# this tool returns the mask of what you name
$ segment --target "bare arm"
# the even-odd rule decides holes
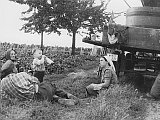
[[[46,56],[44,56],[45,60],[48,64],[50,64],[54,63],[51,59]]]

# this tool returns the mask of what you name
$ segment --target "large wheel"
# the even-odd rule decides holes
[[[135,57],[133,53],[127,53],[126,56],[126,65],[125,69],[128,70],[133,70],[134,68],[135,63],[134,62]]]

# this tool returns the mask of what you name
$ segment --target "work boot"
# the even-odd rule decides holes
[[[70,99],[60,98],[59,100],[58,98],[58,103],[65,105],[70,106],[76,105],[76,101],[72,99]]]
[[[81,100],[77,97],[69,93],[67,93],[67,97],[70,99],[72,99],[76,101],[76,103],[77,105],[80,101]]]
[[[53,95],[53,101],[58,102],[58,100],[61,98],[59,96],[55,95]]]
[[[145,95],[149,98],[153,98],[153,96],[149,93],[148,93]]]
[[[147,93],[147,94],[142,97],[148,99],[153,100],[158,100],[149,93]]]

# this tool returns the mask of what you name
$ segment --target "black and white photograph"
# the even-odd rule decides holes
[[[0,66],[0,120],[159,120],[160,118],[160,0],[0,0]]]

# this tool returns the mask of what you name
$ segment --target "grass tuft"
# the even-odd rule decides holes
[[[83,114],[79,115],[80,116],[85,120],[133,120],[131,119],[135,120],[136,119],[143,120],[145,116],[146,106],[145,108],[146,104],[145,100],[139,98],[136,94],[137,94],[134,90],[134,89],[129,86],[120,86],[118,85],[114,87],[109,89],[106,91],[101,91],[100,95],[95,99],[91,101],[91,105],[87,108]]]

